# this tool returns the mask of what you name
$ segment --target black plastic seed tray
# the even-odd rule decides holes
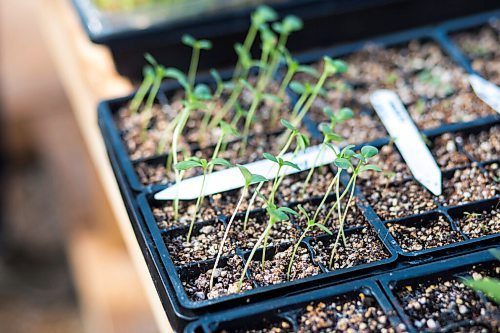
[[[480,274],[483,278],[487,276],[498,278],[499,261],[487,250],[402,270],[380,276],[380,282],[385,293],[410,332],[419,332],[423,331],[430,332],[497,332],[500,327],[500,308],[482,293],[469,290],[465,287],[458,285],[457,296],[447,292],[453,281],[461,282],[462,278],[471,278],[473,273]],[[449,306],[432,304],[427,306],[427,302],[448,302]],[[446,294],[438,295],[433,293],[442,290],[442,286],[447,287]],[[479,305],[491,304],[484,310],[473,309]],[[474,300],[465,298],[467,291],[474,295]],[[425,310],[438,312],[437,316],[431,317]],[[463,309],[459,306],[464,304]]]
[[[353,282],[306,293],[295,295],[240,308],[235,311],[226,311],[213,315],[204,316],[186,328],[185,333],[202,333],[229,331],[233,332],[268,329],[272,327],[282,328],[284,332],[297,331],[301,326],[301,317],[306,311],[308,305],[316,306],[320,302],[327,306],[333,303],[341,305],[345,302],[362,299],[363,308],[356,314],[366,314],[367,307],[373,307],[381,310],[386,317],[387,322],[393,327],[402,327],[402,322],[379,287],[372,280],[360,280]],[[340,316],[341,310],[337,315],[329,314],[333,317]]]
[[[356,206],[366,220],[365,224],[350,226],[347,230],[348,235],[358,234],[363,230],[373,233],[375,242],[381,243],[380,250],[387,253],[387,257],[374,262],[328,272],[324,264],[313,263],[320,269],[319,274],[302,279],[268,286],[261,285],[252,278],[252,270],[248,273],[253,289],[242,293],[225,296],[210,300],[195,300],[187,294],[183,284],[189,278],[210,267],[211,259],[200,258],[190,263],[175,262],[167,247],[173,243],[164,241],[177,236],[185,227],[159,228],[152,209],[161,204],[152,199],[152,195],[168,185],[156,185],[145,187],[139,183],[134,167],[138,162],[153,163],[165,163],[164,156],[140,161],[131,161],[122,142],[121,135],[115,124],[114,118],[118,109],[130,101],[129,97],[102,103],[99,108],[99,122],[116,175],[140,242],[145,248],[145,255],[169,316],[180,319],[175,323],[177,329],[181,329],[186,321],[201,315],[266,300],[273,304],[273,298],[311,289],[318,289],[337,284],[396,270],[491,247],[498,243],[498,232],[486,235],[470,233],[460,224],[466,213],[477,213],[497,209],[499,199],[498,186],[493,184],[493,194],[487,198],[470,200],[464,205],[461,201],[445,206],[442,198],[433,197],[409,176],[404,179],[390,183],[389,186],[402,186],[402,193],[409,182],[429,197],[432,208],[402,217],[384,218],[375,207],[376,203],[364,196],[362,182],[356,189]],[[498,163],[498,157],[488,160],[478,159],[463,141],[470,135],[475,135],[499,126],[500,117],[494,113],[487,116],[460,122],[428,128],[422,131],[433,142],[443,135],[452,135],[454,143],[465,157],[464,165],[451,168],[443,167],[445,182],[463,169],[476,168],[480,175],[490,174]],[[391,232],[394,225],[409,226],[421,228],[441,215],[443,225],[458,235],[458,240],[449,244],[418,250],[405,250]],[[434,27],[426,27],[372,40],[385,46],[399,45],[413,39],[435,40],[461,66],[464,58],[457,57],[455,48],[446,37],[444,27],[475,26],[483,23],[491,17],[499,16],[497,11]],[[336,48],[302,55],[301,60],[311,63],[318,60],[325,54],[341,57],[359,50],[369,41],[363,41]],[[195,223],[198,229],[204,226],[224,226],[227,221],[220,208],[216,206],[214,220]],[[302,244],[311,258],[318,257],[314,245],[318,240],[327,240],[329,236],[308,237]],[[290,245],[289,240],[271,244],[266,255],[268,259],[272,259],[277,250],[281,251]],[[318,139],[317,123],[308,117],[304,123],[314,138]],[[378,147],[390,144],[389,138],[384,135],[368,142]],[[241,261],[245,261],[248,250],[236,244],[234,254]],[[173,85],[166,85],[163,90],[165,96],[169,96],[177,87]],[[365,106],[363,111],[376,118],[373,110]],[[301,230],[297,221],[292,221],[294,228]],[[348,177],[345,173],[342,182],[346,186]],[[283,202],[291,207],[297,202]],[[226,263],[230,259],[227,255],[222,263]],[[291,94],[290,98],[293,102],[296,97]],[[470,72],[470,66],[462,66]],[[328,173],[335,170],[329,167]],[[258,253],[255,260],[261,258]],[[251,213],[257,215],[259,211]]]
[[[90,0],[72,0],[78,13],[83,26],[92,41],[109,47],[113,55],[118,73],[136,80],[140,80],[144,63],[143,54],[148,52],[154,55],[161,64],[185,69],[189,63],[190,50],[180,42],[182,34],[188,33],[198,38],[210,39],[215,44],[210,57],[201,57],[200,69],[228,66],[235,62],[233,44],[243,39],[249,24],[249,15],[255,6],[250,6],[240,9],[198,16],[170,22],[164,20],[144,28],[144,17],[139,17],[139,27],[130,26],[120,30],[112,29],[104,29],[109,22],[102,21],[102,13],[90,4]],[[460,0],[426,1],[404,0],[358,0],[354,1],[342,0],[327,1],[321,0],[279,0],[269,2],[281,15],[294,14],[299,16],[304,20],[305,28],[290,39],[290,50],[298,51],[384,34],[393,31],[434,23],[452,18],[498,8],[496,1],[480,0],[474,1]],[[316,33],[319,31],[334,31],[342,33]]]

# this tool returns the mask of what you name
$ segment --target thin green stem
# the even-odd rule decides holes
[[[278,95],[277,96],[283,101],[286,96],[286,88],[289,84],[292,79],[295,72],[296,71],[289,68],[282,82],[278,91]],[[275,103],[271,111],[271,124],[275,124],[278,118],[278,114],[282,103]]]
[[[200,48],[194,45],[193,50],[190,65],[188,73],[188,80],[191,86],[192,87],[193,87],[195,82],[198,64],[199,60],[200,52]]]
[[[242,84],[238,82],[239,83],[235,83],[235,86],[231,93],[231,94],[226,102],[221,109],[221,110],[216,113],[210,122],[208,126],[209,129],[212,129],[219,124],[221,120],[223,120],[226,115],[231,109],[237,101],[238,98],[243,88]]]
[[[189,244],[194,225],[198,214],[199,207],[204,197],[204,190],[206,177],[207,171],[208,170],[204,169],[203,172],[202,184],[201,185],[200,193],[197,199],[196,203],[195,208],[192,215],[189,229],[187,237],[187,241]]]
[[[153,104],[160,88],[163,76],[158,73],[155,76],[152,87],[148,96],[143,112],[144,117],[142,121],[141,142],[145,142],[147,135],[147,131],[149,123],[153,114],[152,112]]]
[[[260,93],[256,93],[252,102],[251,106],[245,119],[245,121],[242,142],[240,150],[240,156],[244,156],[244,155],[246,151],[246,147],[248,143],[248,139],[250,128],[252,121],[254,115],[261,100],[261,96]]]
[[[130,107],[131,112],[132,114],[136,114],[148,91],[153,83],[155,77],[151,76],[145,76],[143,81],[140,86],[131,102]]]
[[[223,248],[228,236],[230,229],[241,204],[244,198],[247,196],[248,192],[248,188],[249,187],[245,186],[239,199],[235,209],[228,223],[224,234],[220,244],[218,252],[212,272],[210,280],[210,291],[213,287],[213,283],[215,276],[215,272],[217,268],[221,255],[222,257]]]
[[[315,169],[317,165],[319,159],[324,149],[325,143],[325,141],[324,140],[317,155],[315,159],[314,160],[312,167],[308,173],[308,174],[304,182],[301,192],[301,197],[304,198],[308,185],[313,175]]]
[[[294,259],[295,259],[295,255],[300,245],[300,244],[305,237],[308,232],[309,232],[310,228],[309,222],[306,228],[303,232],[301,236],[295,245],[290,260],[287,271],[287,280],[290,280],[290,275]]]

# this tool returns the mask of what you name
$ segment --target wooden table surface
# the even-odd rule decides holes
[[[118,225],[119,235],[111,235],[109,231],[100,235],[74,231],[71,237],[70,259],[73,270],[85,320],[85,312],[98,311],[100,305],[103,311],[113,311],[104,307],[118,306],[127,299],[127,289],[147,298],[152,315],[156,320],[159,332],[173,332],[160,301],[133,230],[105,149],[104,143],[97,122],[97,105],[100,100],[126,95],[132,91],[132,84],[116,73],[109,51],[103,47],[92,44],[88,39],[69,0],[46,0],[39,2],[39,14],[45,38],[57,69],[58,74],[71,103],[74,116],[78,124],[84,143],[99,179],[115,220],[108,222]],[[137,285],[125,285],[119,282],[119,269],[115,269],[115,274],[107,274],[108,266],[115,262],[116,250],[116,237],[122,238],[138,276],[137,280],[129,280]],[[108,295],[112,300],[102,300],[102,294]],[[100,331],[97,324],[88,331]],[[104,278],[110,281],[95,281]],[[99,288],[92,283],[99,283]],[[96,271],[93,275],[90,268]],[[139,294],[136,289],[142,289]]]

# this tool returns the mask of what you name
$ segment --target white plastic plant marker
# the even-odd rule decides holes
[[[469,77],[469,81],[476,95],[483,101],[499,113],[500,113],[500,88],[494,84],[476,74],[470,74]]]
[[[403,104],[397,94],[388,90],[376,90],[370,97],[370,101],[391,137],[395,138],[395,143],[405,161],[415,178],[435,195],[440,195],[442,190],[442,175],[440,169],[428,148],[422,138],[421,134],[415,125]]]
[[[293,157],[293,153],[284,154],[281,158],[286,161],[290,161],[296,164],[300,167],[300,171],[288,166],[284,166],[280,172],[280,175],[289,175],[312,168],[318,154],[321,154],[317,162],[316,167],[331,163],[335,160],[336,155],[328,146],[321,149],[321,145],[309,147],[302,152]],[[223,170],[214,172],[206,177],[204,195],[210,195],[244,187],[244,180],[237,166]],[[154,198],[157,200],[174,200],[178,194],[180,200],[192,200],[197,199],[200,193],[203,176],[197,176],[180,181],[179,185],[175,184],[155,194]],[[261,175],[269,179],[274,179],[278,168],[277,164],[266,159],[244,165],[251,173]]]

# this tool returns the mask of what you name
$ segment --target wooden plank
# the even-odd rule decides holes
[[[48,44],[59,75],[71,103],[74,114],[87,149],[109,204],[148,298],[160,332],[173,332],[160,301],[134,233],[121,197],[105,148],[97,123],[96,107],[99,100],[127,94],[132,88],[130,83],[118,76],[114,69],[110,55],[106,49],[92,44],[88,41],[78,21],[75,13],[67,0],[48,0],[39,2],[39,15],[42,25],[44,34]],[[76,246],[86,249],[91,249],[93,245],[98,246],[84,236],[79,235],[74,238]],[[73,256],[75,262],[82,260],[79,249],[74,249]],[[98,254],[91,260],[99,260]],[[83,277],[84,281],[91,279]],[[129,286],[130,289],[138,286]],[[75,272],[80,268],[75,267]],[[106,247],[102,246],[103,252]]]

